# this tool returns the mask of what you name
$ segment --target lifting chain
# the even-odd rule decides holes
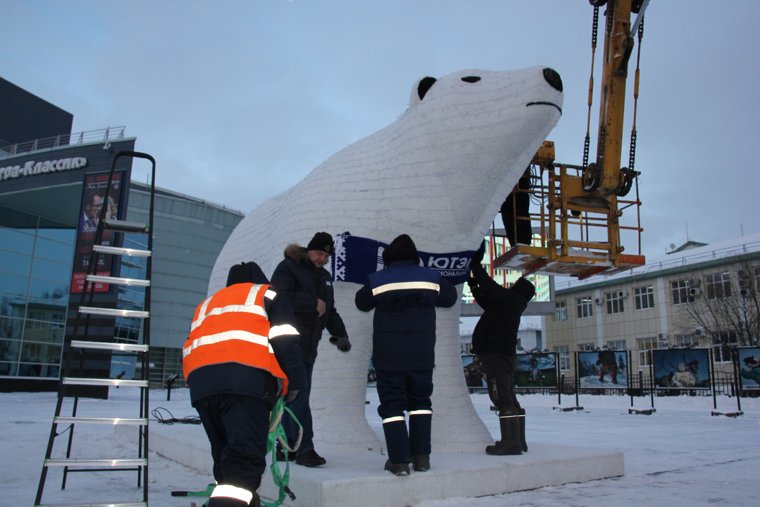
[[[636,124],[637,112],[637,105],[639,94],[640,66],[640,62],[641,46],[643,37],[644,21],[643,17],[637,31],[638,41],[636,65],[634,85],[634,96],[633,117],[629,156],[629,169],[634,170],[637,135],[637,128]]]
[[[637,31],[638,42],[634,87],[634,100],[632,126],[630,141],[629,156],[629,163],[627,168],[621,168],[622,176],[622,182],[620,187],[617,192],[617,196],[625,196],[631,189],[634,181],[640,173],[635,170],[635,160],[637,140],[637,128],[636,124],[637,112],[637,105],[639,93],[640,65],[641,44],[643,38],[644,18],[642,18]]]
[[[593,99],[594,71],[595,52],[597,47],[598,31],[599,7],[594,5],[593,13],[591,50],[591,69],[589,81],[587,122],[587,128],[584,140],[583,155],[583,160],[582,167],[586,168],[588,164],[588,159],[590,148],[590,128],[591,110]]]

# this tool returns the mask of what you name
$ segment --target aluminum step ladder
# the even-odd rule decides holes
[[[148,505],[148,447],[150,311],[155,185],[155,160],[148,154],[131,151],[121,151],[114,156],[85,277],[73,329],[65,343],[63,369],[59,384],[57,402],[35,500],[34,507],[135,507]],[[114,220],[105,215],[118,160],[123,157],[141,158],[151,162],[149,191],[150,199],[147,223]],[[79,487],[55,495],[67,502],[73,498],[79,503],[43,503],[44,484],[51,479],[48,473],[53,468],[62,469],[61,490],[65,490],[69,473],[79,472],[137,472],[137,490],[128,487],[123,490],[111,492],[106,490],[112,481],[102,481],[98,493]],[[139,408],[137,417],[105,417],[80,414],[80,397],[84,397],[80,389],[89,387],[104,389],[126,387],[139,389]],[[88,354],[105,353],[134,356],[135,365],[140,365],[139,379],[111,378],[94,378],[71,375],[75,373],[87,372]],[[135,426],[137,446],[136,457],[107,456],[114,447],[100,448],[87,438],[104,426]],[[142,326],[142,343],[122,343],[115,337],[105,341],[93,339],[92,332],[103,319],[113,319],[114,326],[117,319],[138,319],[137,329]],[[103,284],[115,286],[120,292],[126,288],[138,288],[142,296],[142,308],[119,308],[126,302],[117,296],[116,307],[99,307],[94,296],[95,288]],[[144,273],[144,278],[96,275],[99,263],[102,258],[110,258],[115,266],[131,266]],[[107,231],[112,238],[121,233],[122,245],[127,234],[143,238],[138,242],[147,248],[134,248],[104,244],[104,235]],[[142,497],[136,500],[114,501],[110,498],[101,502],[94,500],[97,495]],[[65,451],[54,453],[56,440],[63,435],[68,436]],[[75,428],[79,443],[74,447]],[[130,184],[122,178],[122,185]]]

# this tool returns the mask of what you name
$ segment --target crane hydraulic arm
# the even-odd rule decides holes
[[[524,273],[540,272],[585,278],[600,273],[610,273],[642,265],[646,262],[641,251],[638,185],[635,198],[624,198],[633,187],[639,173],[634,168],[636,137],[636,105],[638,97],[640,44],[643,31],[643,14],[650,0],[588,0],[594,8],[592,47],[592,69],[589,85],[589,108],[583,164],[579,166],[554,162],[554,144],[549,140],[539,149],[531,163],[533,184],[529,190],[515,189],[514,192],[530,192],[532,202],[541,201],[540,212],[514,219],[540,222],[539,239],[535,235],[531,245],[517,244],[493,260],[493,267],[519,270]],[[588,163],[590,118],[593,93],[593,65],[599,8],[605,5],[604,46],[598,132],[595,161]],[[629,62],[635,45],[635,34],[639,41],[634,88],[633,126],[628,167],[621,167],[626,89]],[[636,233],[639,254],[623,253],[625,249],[621,241],[621,231]],[[621,223],[624,213],[635,220],[634,226]],[[632,26],[631,15],[636,13],[637,17]]]
[[[636,175],[632,168],[621,168],[621,156],[622,148],[626,85],[628,76],[628,66],[634,45],[633,34],[637,32],[643,19],[643,13],[650,0],[591,0],[591,4],[598,7],[607,3],[603,70],[601,94],[596,162],[584,168],[583,181],[584,191],[603,198],[613,194],[624,195],[630,190],[632,180]],[[634,94],[638,96],[639,73],[637,68],[634,85]],[[632,12],[639,12],[632,32],[630,18]]]

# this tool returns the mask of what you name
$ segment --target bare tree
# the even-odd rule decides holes
[[[760,291],[757,283],[760,276],[760,268],[745,261],[740,263],[736,272],[725,271],[708,277],[715,277],[702,287],[697,284],[690,288],[690,296],[687,303],[682,308],[689,323],[694,325],[696,329],[701,329],[714,345],[730,346],[735,345],[745,346],[758,344],[760,336]]]

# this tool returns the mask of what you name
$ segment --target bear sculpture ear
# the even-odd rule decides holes
[[[435,77],[426,76],[418,81],[415,85],[413,89],[411,98],[410,105],[415,105],[420,102],[424,98],[426,94],[434,84],[437,80]]]

